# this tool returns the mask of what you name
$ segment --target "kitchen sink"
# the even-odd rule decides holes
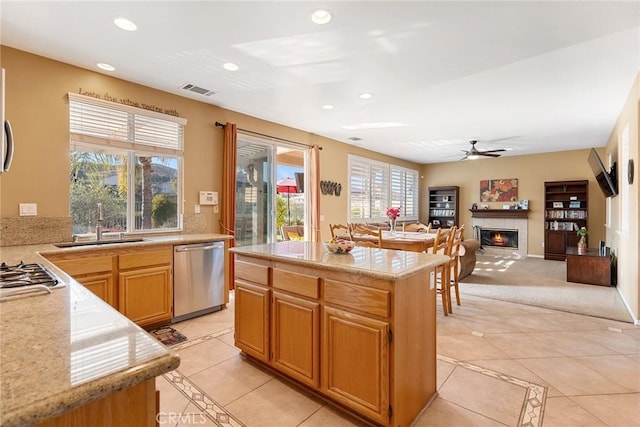
[[[89,240],[85,241],[69,242],[55,243],[54,246],[61,248],[65,248],[83,246],[101,245],[114,244],[118,244],[144,241],[146,239],[139,237],[129,237],[127,238],[105,238],[101,240]]]

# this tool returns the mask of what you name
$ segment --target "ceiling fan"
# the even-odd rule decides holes
[[[481,150],[476,149],[475,144],[479,141],[475,140],[470,140],[471,149],[467,151],[465,150],[461,150],[465,153],[465,157],[460,160],[468,159],[473,160],[478,159],[482,156],[487,157],[500,157],[501,155],[495,153],[506,151],[505,149],[500,149],[480,151]]]

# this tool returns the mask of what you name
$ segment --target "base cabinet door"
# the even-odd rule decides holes
[[[389,359],[389,323],[354,314],[347,311],[325,306],[323,316],[323,346],[321,363],[322,377],[321,390],[335,400],[364,414],[370,418],[384,424],[389,423],[389,392],[390,388]]]
[[[271,362],[279,369],[294,378],[306,384],[317,388],[319,384],[319,326],[320,304],[274,291],[272,299],[271,326]]]
[[[171,266],[160,266],[119,272],[118,285],[119,311],[140,326],[145,326],[170,320],[172,316],[172,293]]]
[[[558,260],[565,260],[566,256],[567,238],[567,233],[564,231],[555,231],[549,230],[545,232],[545,259]]]
[[[77,281],[100,298],[115,308],[117,308],[116,299],[114,295],[114,285],[113,274],[109,273],[97,274],[84,277],[76,278]]]
[[[236,279],[234,282],[235,292],[235,345],[248,354],[262,361],[269,362],[269,288],[254,285],[244,281]]]

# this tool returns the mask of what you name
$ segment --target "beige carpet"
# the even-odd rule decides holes
[[[633,321],[615,287],[607,287],[566,282],[566,262],[547,260],[529,257],[519,258],[500,256],[478,255],[476,266],[472,274],[460,281],[460,294],[466,294],[547,308],[627,322]]]

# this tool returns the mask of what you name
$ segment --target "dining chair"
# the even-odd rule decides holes
[[[437,293],[441,295],[442,299],[443,311],[444,316],[448,316],[448,314],[452,312],[451,303],[451,299],[449,287],[449,281],[451,266],[450,257],[453,240],[451,236],[455,234],[455,226],[451,229],[438,228],[435,236],[433,245],[431,249],[432,254],[444,255],[449,257],[449,261],[442,265],[436,268],[434,279],[439,286],[437,289]]]
[[[382,248],[382,232],[380,228],[375,229],[375,230],[368,227],[354,224],[353,223],[350,231],[351,235],[351,240],[356,242],[356,246],[365,246],[369,247]]]
[[[331,236],[332,238],[341,237],[346,237],[350,238],[350,229],[349,224],[329,224],[330,228]]]
[[[465,225],[461,225],[453,234],[452,246],[450,256],[451,262],[450,260],[451,267],[449,271],[450,273],[449,288],[453,287],[455,291],[456,303],[459,307],[460,303],[459,286],[459,274],[460,264],[459,260],[460,256],[460,250],[463,238],[464,226]],[[451,297],[449,294],[449,301],[451,301]]]

